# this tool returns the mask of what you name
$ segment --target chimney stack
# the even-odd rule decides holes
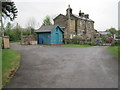
[[[81,17],[81,9],[79,12],[79,16]]]
[[[82,17],[84,17],[84,13],[82,11],[81,16]]]
[[[66,15],[71,15],[72,14],[72,10],[70,6],[71,5],[68,5],[68,9],[66,11]]]
[[[86,13],[85,18],[89,19],[89,14],[87,14]]]

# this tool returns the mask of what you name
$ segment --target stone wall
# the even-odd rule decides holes
[[[24,45],[30,45],[32,43],[30,42],[36,41],[37,43],[37,37],[34,35],[31,35],[27,36],[22,36],[21,40],[21,44]]]
[[[54,19],[54,25],[59,25],[64,31],[64,38],[67,38],[67,19],[64,15],[60,14],[57,18]]]
[[[61,15],[60,15],[55,19],[54,20],[54,25],[59,25],[61,27],[66,27],[67,25],[67,20],[65,16]]]
[[[59,15],[58,17],[54,19],[54,24],[56,25],[60,25],[60,27],[65,27],[64,30],[64,38],[68,38],[69,37],[70,39],[72,34],[72,37],[76,35],[79,35],[81,38],[86,39],[93,39],[94,37],[94,33],[96,36],[96,32],[94,32],[94,22],[92,21],[86,21],[81,19],[77,19],[73,17],[71,17],[71,20],[67,20],[67,17],[63,15]],[[85,32],[86,31],[86,33],[82,33]]]
[[[70,38],[71,38],[76,34],[75,29],[75,20],[69,20],[68,23],[70,26],[69,33],[70,31]]]

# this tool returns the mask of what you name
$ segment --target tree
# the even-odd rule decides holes
[[[120,30],[118,30],[118,36],[120,36]]]
[[[18,13],[17,9],[15,5],[14,2],[11,2],[11,0],[6,0],[0,4],[2,4],[2,13],[1,13],[1,20],[0,21],[1,21],[2,36],[4,36],[4,25],[3,25],[3,19],[4,17],[8,17],[12,22],[17,17],[17,13]],[[3,18],[2,17],[3,17]]]
[[[11,30],[13,26],[9,21],[6,26],[6,30]]]
[[[21,38],[21,31],[22,33],[20,25],[18,24],[13,28],[12,24],[9,22],[8,21],[5,32],[3,33],[8,36],[9,36],[10,40],[10,41],[14,41],[22,39]]]
[[[77,35],[71,39],[74,41],[71,43],[78,44],[79,44],[82,39],[80,36]]]
[[[35,28],[36,24],[36,22],[35,18],[31,17],[33,18],[29,18],[27,25],[27,27],[34,28]]]
[[[12,27],[13,27],[11,23],[9,22],[8,22],[5,29],[5,35],[9,36],[10,38]]]
[[[12,21],[16,18],[18,12],[16,7],[13,1],[12,3],[10,0],[6,0],[5,2],[2,2],[2,16],[6,16],[10,18],[11,22]],[[9,2],[8,3],[8,1],[9,1]]]
[[[113,38],[114,36],[114,34],[118,34],[118,30],[117,30],[114,28],[109,28],[111,29],[107,29],[106,31],[111,33],[112,35]]]
[[[36,26],[36,22],[35,18],[32,17],[31,19],[30,17],[27,23],[27,31],[31,32],[28,34],[34,34],[35,26]]]
[[[43,21],[43,25],[52,25],[51,20],[49,16],[46,16],[44,20]]]

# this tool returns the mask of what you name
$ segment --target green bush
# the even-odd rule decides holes
[[[75,44],[80,44],[80,41],[83,39],[79,36],[75,36],[74,38],[73,36],[72,43]]]
[[[113,46],[120,45],[120,41],[114,41],[110,44]]]
[[[23,30],[22,35],[26,35],[24,36],[29,35],[30,35],[30,31],[28,30],[25,31],[24,32]]]
[[[10,41],[13,41],[20,40],[21,36],[21,31],[19,30],[7,30],[4,32],[5,36],[9,36]]]
[[[96,41],[91,41],[91,45],[95,46],[96,45]]]
[[[6,35],[4,36],[9,36],[10,41],[17,41],[21,39],[21,34],[26,36],[29,35],[33,34],[31,35],[35,34],[34,29],[32,28],[30,29],[26,29],[24,30],[20,29],[6,30],[5,30],[4,34]]]

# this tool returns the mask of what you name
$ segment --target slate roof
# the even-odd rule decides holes
[[[78,15],[72,14],[73,16],[79,19],[91,21],[95,22],[93,20],[88,18],[82,17],[81,17]]]
[[[66,16],[62,14],[60,14],[56,15],[53,19],[53,20],[60,16],[61,15],[65,17],[66,17]]]
[[[78,15],[73,14],[71,15],[78,19],[86,20],[94,22],[93,20],[88,18],[82,17],[81,17]],[[55,19],[61,15],[67,18],[68,17],[62,14],[60,14],[53,19]]]
[[[103,35],[108,34],[110,34],[110,32],[103,31],[99,31],[99,33]]]
[[[41,26],[38,30],[35,31],[38,32],[50,32],[57,26],[55,25],[49,25],[45,26]]]

